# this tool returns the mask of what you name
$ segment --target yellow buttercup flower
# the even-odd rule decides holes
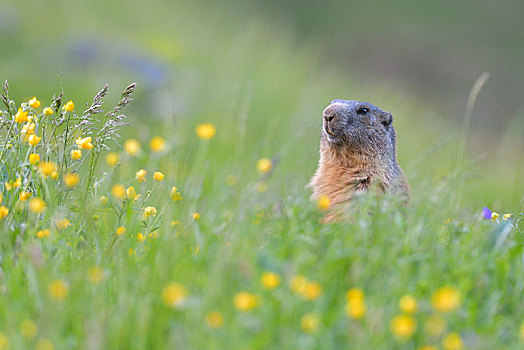
[[[67,296],[68,290],[67,284],[62,280],[58,279],[51,282],[48,287],[48,293],[50,297],[56,300],[60,300],[65,298]]]
[[[319,197],[317,201],[317,206],[320,210],[324,211],[330,208],[330,201],[329,197],[323,195]]]
[[[67,187],[73,187],[77,185],[79,181],[79,176],[76,174],[66,174],[64,177],[64,183],[66,186]]]
[[[64,218],[56,221],[55,224],[58,230],[66,229],[69,225],[70,227],[70,221],[68,219]]]
[[[78,150],[72,150],[71,153],[71,157],[72,159],[77,160],[81,158],[82,157],[82,153],[80,149],[76,149]]]
[[[308,282],[304,287],[302,292],[300,293],[303,298],[307,300],[313,300],[318,298],[322,293],[322,288],[320,284],[316,282]]]
[[[393,334],[401,338],[408,338],[413,335],[417,328],[417,323],[415,319],[410,316],[406,315],[402,315],[398,316],[395,316],[392,320],[390,324],[390,328]]]
[[[90,282],[94,284],[99,284],[103,279],[103,269],[98,266],[92,266],[88,268],[87,273],[87,277]]]
[[[140,195],[136,193],[135,188],[132,186],[130,186],[126,191],[126,195],[128,199],[132,200],[133,202],[137,200],[140,196]]]
[[[58,177],[58,173],[57,171],[53,171],[50,176],[52,179],[57,179]]]
[[[119,161],[119,156],[117,153],[111,152],[109,153],[108,153],[105,159],[108,166],[113,167],[117,165]]]
[[[460,350],[464,347],[462,339],[459,334],[453,332],[448,334],[442,339],[442,345],[445,350]]]
[[[126,231],[126,228],[122,226],[121,226],[117,228],[116,233],[119,236],[123,235]]]
[[[147,174],[146,170],[142,169],[141,169],[137,172],[136,173],[135,177],[138,181],[139,182],[145,182],[146,180],[146,174]]]
[[[37,231],[37,234],[36,234],[38,238],[44,238],[49,237],[50,233],[50,230],[48,229],[44,229]]]
[[[272,161],[268,158],[262,158],[257,161],[256,166],[257,170],[262,173],[266,173],[270,171],[271,170],[273,166]]]
[[[99,201],[101,205],[103,205],[107,203],[108,202],[108,198],[104,196],[100,196]]]
[[[214,125],[210,123],[205,123],[203,124],[199,124],[197,125],[195,130],[197,135],[200,139],[211,139],[216,133],[216,129]]]
[[[355,287],[350,289],[349,289],[347,293],[346,294],[346,300],[348,301],[359,300],[363,300],[364,298],[364,293],[362,289]]]
[[[426,320],[424,328],[426,332],[427,333],[435,337],[437,337],[441,335],[446,329],[446,323],[445,319],[439,316],[431,316]]]
[[[355,299],[348,300],[345,307],[345,311],[348,316],[354,319],[360,319],[364,317],[366,313],[367,309],[365,301],[362,299],[355,298]]]
[[[31,197],[32,193],[27,191],[23,191],[23,189],[20,193],[19,198],[20,201],[25,201],[29,199]]]
[[[399,301],[399,306],[402,311],[408,313],[413,313],[417,312],[417,303],[415,298],[410,295],[404,295]]]
[[[4,206],[0,206],[0,219],[4,219],[8,214],[9,213],[9,209],[8,208]]]
[[[35,97],[34,97],[28,101],[29,106],[33,108],[38,108],[40,105],[41,104],[39,100]]]
[[[168,285],[163,289],[162,294],[162,299],[165,305],[175,308],[181,306],[187,298],[188,293],[185,287],[179,283],[173,282]]]
[[[38,213],[36,214],[43,212],[46,208],[45,202],[40,198],[32,198],[29,202],[29,210],[34,213]]]
[[[39,155],[35,153],[31,153],[29,156],[29,161],[31,165],[34,165],[40,161],[40,157]]]
[[[207,326],[214,329],[219,328],[221,327],[223,323],[223,319],[222,314],[218,311],[211,311],[207,313],[205,317],[205,321]]]
[[[183,198],[180,192],[179,193],[177,187],[173,186],[170,191],[170,196],[172,200],[176,202],[177,201],[182,200]]]
[[[45,107],[43,111],[45,115],[50,115],[54,114],[54,111],[49,107]]]
[[[300,324],[301,328],[305,333],[309,333],[310,334],[315,333],[318,328],[319,324],[319,319],[317,315],[312,313],[306,313],[301,319]]]
[[[86,149],[88,150],[92,148],[93,147],[92,142],[92,137],[86,137],[84,138],[80,137],[75,141],[76,145],[77,143],[78,149]]]
[[[112,192],[111,192],[114,197],[118,199],[124,199],[126,195],[126,190],[124,186],[120,184],[115,184],[112,188]]]
[[[235,308],[239,310],[240,311],[249,311],[258,306],[259,306],[260,302],[260,298],[257,296],[247,292],[238,292],[234,297],[233,301]]]
[[[150,149],[155,152],[161,152],[166,148],[164,139],[162,137],[158,136],[154,137],[153,137],[150,142]]]
[[[25,141],[27,142],[29,138],[29,136],[34,134],[35,132],[36,124],[31,122],[25,124],[24,125],[21,130],[21,133],[25,135],[24,140]]]
[[[129,155],[134,156],[135,156],[140,152],[141,148],[140,144],[137,140],[133,139],[129,139],[127,140],[126,140],[123,147],[124,147],[124,149]]]
[[[263,286],[267,289],[273,289],[279,286],[281,281],[281,278],[279,274],[267,271],[262,274],[261,278],[261,282]]]
[[[19,108],[15,116],[15,122],[19,123],[20,124],[28,121],[28,113],[26,110],[25,112],[21,109],[23,108]]]
[[[200,214],[197,212],[196,212],[192,214],[193,219],[195,220],[199,220],[200,218]]]
[[[29,339],[30,339],[34,338],[37,332],[37,325],[33,321],[29,319],[24,319],[26,320],[23,320],[20,326],[20,332],[24,338]],[[0,348],[1,350],[1,345]]]
[[[154,180],[158,181],[160,181],[158,182],[163,181],[164,177],[164,174],[161,172],[154,172]]]
[[[156,216],[157,212],[157,210],[155,207],[149,206],[145,208],[144,207],[143,218],[144,220],[150,217],[152,217]]]
[[[461,294],[457,289],[452,287],[447,286],[439,289],[434,293],[431,299],[431,303],[435,310],[442,312],[450,312],[456,310],[460,306],[461,302]]]
[[[32,146],[34,147],[35,146],[39,143],[42,138],[38,136],[35,134],[28,136],[28,143]]]
[[[46,177],[50,175],[54,172],[57,171],[57,167],[56,163],[52,162],[41,162],[39,166],[39,169],[42,174]]]
[[[506,220],[510,219],[513,215],[514,214],[508,213],[504,214],[503,215],[503,219]]]
[[[138,234],[137,232],[137,240],[140,242],[144,241],[146,237],[143,234],[139,232]]]
[[[72,112],[74,110],[75,106],[72,100],[68,101],[62,108],[64,111],[68,112]]]

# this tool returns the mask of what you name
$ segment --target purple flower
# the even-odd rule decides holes
[[[487,219],[491,219],[492,215],[492,211],[487,207],[484,207],[482,211],[482,214],[483,218]]]

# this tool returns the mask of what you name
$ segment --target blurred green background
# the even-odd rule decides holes
[[[239,166],[252,166],[260,156],[280,157],[283,179],[289,179],[290,190],[303,188],[316,167],[322,109],[334,98],[367,100],[393,113],[398,134],[400,161],[406,172],[416,198],[423,199],[429,188],[459,181],[461,196],[474,211],[486,206],[505,212],[518,212],[523,208],[524,171],[524,70],[524,32],[522,28],[524,5],[523,1],[460,1],[419,2],[287,0],[275,1],[162,1],[35,1],[19,0],[0,3],[0,78],[9,79],[12,95],[18,103],[35,95],[48,102],[53,92],[62,90],[80,106],[107,82],[114,91],[123,89],[129,82],[136,81],[139,86],[129,113],[133,124],[126,132],[146,142],[153,133],[162,133],[164,124],[175,125],[180,131],[177,136],[192,132],[196,122],[210,121],[216,124],[220,138],[233,148],[240,143],[252,152],[252,159],[238,159]],[[465,164],[457,154],[458,142],[465,134],[462,129],[465,104],[472,84],[484,70],[492,74],[478,97],[467,138]],[[237,143],[240,134],[245,140]]]

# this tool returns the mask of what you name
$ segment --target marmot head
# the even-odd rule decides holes
[[[369,103],[358,101],[336,99],[332,101],[330,105],[323,110],[323,128],[321,142],[325,147],[332,148],[336,150],[342,149],[345,152],[354,152],[371,155],[383,153],[395,154],[395,131],[392,125],[392,115]]]

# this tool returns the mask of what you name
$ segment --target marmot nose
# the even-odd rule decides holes
[[[334,114],[330,114],[328,115],[324,114],[324,116],[323,116],[326,122],[328,122],[332,121],[335,117],[335,115]]]
[[[336,104],[332,104],[330,105],[324,109],[323,113],[323,117],[326,122],[329,122],[336,118],[338,114],[339,106]]]

